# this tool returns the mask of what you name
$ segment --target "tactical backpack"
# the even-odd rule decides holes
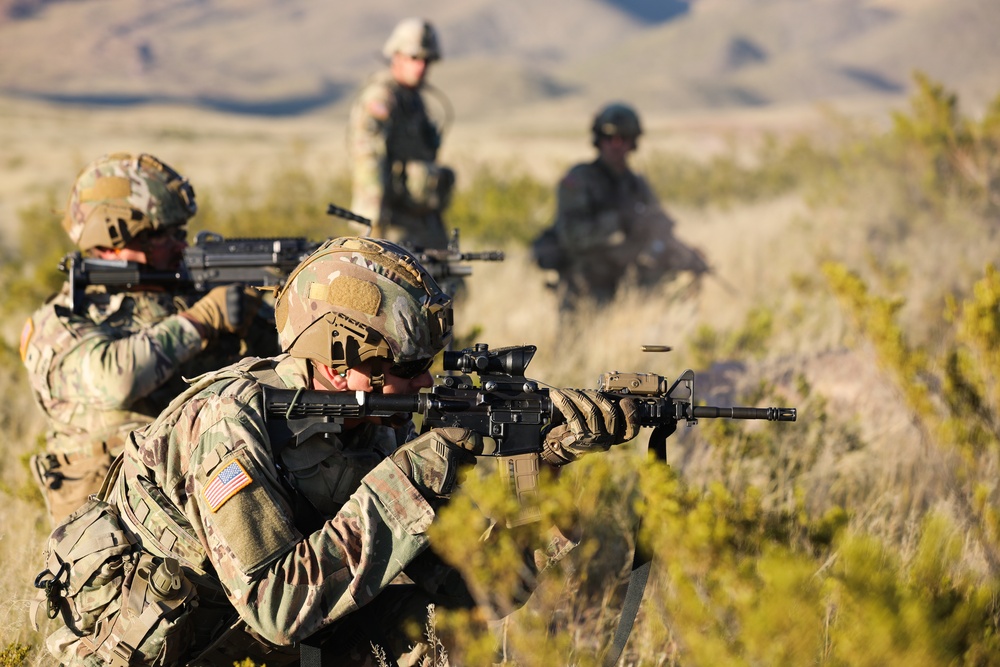
[[[175,559],[157,557],[142,550],[134,536],[124,526],[117,509],[105,501],[109,487],[118,476],[123,457],[119,455],[101,490],[55,528],[48,539],[44,555],[46,567],[35,579],[35,586],[41,590],[32,610],[32,621],[36,622],[38,609],[44,604],[48,618],[61,624],[46,640],[47,649],[64,665],[125,667],[129,665],[171,665],[177,662],[190,643],[194,631],[189,617],[196,604],[196,590]]]
[[[559,244],[557,234],[554,226],[550,226],[541,232],[541,233],[532,243],[532,255],[536,263],[541,269],[548,270],[562,270],[566,262],[563,251]]]

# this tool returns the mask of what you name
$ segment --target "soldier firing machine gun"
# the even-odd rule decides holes
[[[454,228],[446,249],[422,248],[410,248],[419,262],[438,282],[454,277],[458,278],[472,275],[472,267],[464,263],[472,261],[503,261],[505,257],[504,251],[496,250],[476,252],[461,252],[459,241],[459,230]],[[362,224],[367,226],[370,234],[372,227],[372,221],[349,210],[342,208],[331,203],[328,207],[327,214]]]
[[[372,416],[389,417],[403,413],[421,414],[423,429],[456,426],[471,429],[496,444],[487,454],[497,458],[506,483],[522,503],[522,514],[511,522],[512,526],[537,518],[531,498],[537,493],[539,454],[542,450],[543,429],[555,416],[547,390],[523,375],[537,348],[531,344],[490,350],[486,344],[478,344],[471,348],[456,352],[444,351],[444,370],[460,373],[442,377],[427,393],[392,395],[359,392],[355,394],[289,390],[264,387],[264,405],[269,430],[280,442],[301,441],[317,433],[341,431],[345,420]],[[665,377],[651,373],[609,371],[600,377],[598,390],[615,403],[627,397],[638,400],[641,426],[654,428],[649,445],[658,457],[665,460],[665,441],[681,421],[692,427],[701,418],[721,418],[778,421],[796,421],[796,408],[719,407],[694,405],[694,372],[686,369],[671,385]],[[666,351],[663,346],[646,346],[646,351]]]
[[[326,241],[313,241],[303,237],[262,237],[228,238],[214,232],[202,231],[196,235],[195,243],[184,250],[180,267],[174,271],[157,271],[139,263],[122,260],[86,258],[78,251],[67,254],[60,262],[59,268],[69,276],[71,309],[79,315],[84,302],[82,295],[89,285],[102,285],[111,290],[129,290],[141,285],[171,286],[200,293],[221,285],[237,283],[255,287],[270,288],[280,287],[298,264],[321,246]],[[458,250],[457,230],[448,250],[426,250],[415,253],[418,259],[436,279],[471,275],[472,270],[464,261],[499,261],[504,259],[503,251],[464,253]],[[367,219],[331,205],[331,209],[338,209],[336,215],[367,222]]]
[[[276,287],[282,285],[287,277],[303,259],[316,250],[323,243],[300,237],[279,237],[227,238],[215,233],[203,231],[196,236],[195,244],[184,249],[182,265],[175,271],[156,271],[136,262],[81,257],[80,251],[65,255],[58,268],[69,275],[71,307],[76,313],[83,303],[82,294],[89,285],[102,285],[113,290],[129,290],[141,285],[170,285],[196,292],[205,292],[217,286],[235,283],[258,287]]]

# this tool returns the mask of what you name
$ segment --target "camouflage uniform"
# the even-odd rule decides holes
[[[560,276],[565,298],[574,300],[582,296],[588,296],[601,303],[610,301],[626,273],[639,262],[644,253],[649,251],[650,231],[655,229],[665,236],[670,234],[673,223],[662,210],[647,181],[641,176],[629,170],[622,174],[616,174],[599,160],[574,166],[559,183],[555,227],[558,241],[568,262]]]
[[[137,508],[145,507],[149,485],[162,491],[172,506],[145,513],[146,527],[137,519],[136,533],[159,537],[156,542],[144,541],[144,548],[177,556],[196,573],[211,573],[227,593],[229,604],[219,604],[218,585],[205,587],[206,597],[217,602],[195,611],[194,626],[203,632],[187,657],[194,657],[239,617],[268,644],[286,645],[303,640],[371,601],[427,547],[426,531],[435,512],[387,456],[398,447],[396,431],[368,424],[342,436],[318,437],[288,449],[271,440],[261,411],[261,386],[244,363],[238,372],[204,377],[145,431],[135,433],[114,496],[125,517],[138,517]],[[257,366],[273,369],[278,385],[288,388],[310,387],[306,361],[285,356],[261,362]],[[327,514],[302,510],[302,500],[289,483],[295,478],[322,485],[330,494]],[[177,518],[171,527],[161,518],[169,513]],[[234,469],[240,479],[226,481]]]
[[[191,321],[177,314],[197,298],[156,291],[110,292],[99,286],[89,286],[83,295],[76,295],[76,313],[72,310],[69,283],[26,321],[21,334],[20,351],[35,398],[47,419],[46,454],[33,458],[33,471],[43,490],[54,524],[66,516],[99,488],[113,457],[120,452],[127,432],[151,422],[167,404],[187,387],[182,379],[230,364],[248,353],[269,354],[277,351],[276,339],[263,318],[249,343],[234,336],[220,336],[206,349],[206,340]],[[121,154],[85,169],[71,196],[66,225],[72,239],[88,250],[91,243],[114,244],[108,237],[95,239],[94,226],[75,222],[88,217],[87,202],[78,192],[95,190],[96,173],[116,179],[118,159],[135,159]],[[156,187],[163,184],[152,179],[138,187],[134,183],[127,204],[168,226],[186,223],[188,211],[169,210],[170,194]],[[127,220],[135,229],[121,229],[121,238],[150,227],[151,223],[131,214]],[[122,200],[119,192],[111,199]]]
[[[39,460],[45,487],[59,486],[59,494],[47,494],[53,521],[60,520],[98,489],[111,461],[120,451],[127,433],[152,421],[170,401],[187,387],[183,377],[194,377],[210,369],[219,368],[243,356],[248,348],[246,341],[227,336],[203,352],[204,341],[192,323],[176,313],[184,298],[156,292],[107,293],[98,288],[88,291],[86,313],[78,316],[70,310],[68,285],[28,319],[22,333],[22,356],[36,400],[47,418],[46,443],[47,455]],[[264,353],[276,347],[273,336],[257,341],[256,350]],[[89,458],[97,459],[77,470],[85,477],[76,484],[74,463]],[[261,330],[269,326],[261,319]]]
[[[392,240],[412,249],[447,248],[448,238],[442,216],[449,202],[454,183],[454,172],[436,161],[442,137],[438,128],[428,115],[420,88],[402,86],[387,69],[374,75],[360,92],[350,112],[349,125],[349,147],[352,164],[353,193],[352,210],[374,222],[370,236]]]
[[[248,658],[274,666],[297,662],[296,643],[322,644],[332,652],[333,665],[375,665],[370,643],[376,642],[404,665],[429,665],[428,646],[407,637],[403,626],[412,621],[423,628],[428,603],[469,609],[475,602],[460,576],[429,550],[427,531],[457,482],[450,451],[462,453],[459,462],[473,462],[483,443],[462,450],[453,429],[435,429],[415,438],[411,421],[395,427],[370,422],[344,423],[343,430],[294,438],[264,417],[262,386],[311,390],[323,364],[334,371],[380,360],[400,364],[421,360],[442,350],[450,337],[450,302],[425,271],[397,245],[360,239],[338,239],[328,242],[294,272],[278,297],[276,319],[284,355],[263,359],[252,358],[198,378],[145,429],[132,432],[105,498],[116,509],[126,534],[159,562],[176,562],[184,574],[174,577],[173,596],[136,598],[123,589],[121,602],[93,614],[116,619],[87,632],[104,633],[87,644],[66,625],[49,636],[48,649],[66,665],[95,665],[95,644],[103,653],[134,655],[133,649],[172,656],[158,664],[221,665]],[[552,390],[551,396],[566,414],[587,416],[584,422],[561,425],[545,459],[559,466],[594,448],[607,449],[613,435],[632,438],[636,427],[609,404],[606,410],[580,392]],[[72,520],[49,538],[100,575],[109,569],[87,551],[109,543],[104,534],[75,533]],[[565,553],[573,544],[560,536],[525,556],[525,572],[537,571]],[[184,631],[169,650],[156,647],[172,643],[156,623],[161,610],[183,609]],[[104,605],[111,596],[106,574],[92,594]],[[49,575],[54,577],[62,561],[49,558]]]
[[[559,256],[560,290],[563,309],[571,309],[580,298],[588,297],[603,305],[613,298],[623,278],[630,274],[642,285],[652,285],[665,276],[680,271],[704,272],[709,269],[698,252],[678,241],[674,235],[674,222],[663,209],[646,179],[628,168],[616,171],[599,156],[595,161],[573,166],[559,183],[557,191],[557,210],[553,228]],[[624,105],[612,104],[600,111],[595,118],[593,129],[595,147],[603,132],[613,134],[621,132],[634,143],[641,131],[636,113]]]

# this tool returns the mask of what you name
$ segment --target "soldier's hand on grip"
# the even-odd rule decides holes
[[[439,503],[447,500],[457,485],[458,471],[461,466],[475,464],[476,456],[483,453],[483,443],[480,435],[468,429],[454,427],[433,429],[402,446],[391,455],[392,459],[427,500],[433,503]]]
[[[262,303],[261,293],[255,289],[237,284],[215,287],[189,308],[181,314],[196,323],[199,327],[203,335],[210,340],[216,338],[219,332],[233,333],[241,336],[245,335]]]
[[[594,390],[560,389],[551,389],[548,396],[562,417],[563,423],[557,424],[549,430],[542,444],[542,458],[551,465],[559,466],[574,461],[582,455],[594,451],[605,451],[613,445],[625,442],[635,437],[639,429],[639,417],[635,400],[627,397],[614,401]]]

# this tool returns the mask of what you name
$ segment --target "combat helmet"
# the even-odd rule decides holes
[[[407,18],[398,23],[383,47],[383,55],[390,60],[395,53],[402,53],[414,58],[420,58],[430,62],[441,59],[441,52],[436,31],[430,23],[420,18]]]
[[[642,133],[642,129],[638,115],[632,107],[622,103],[612,103],[599,110],[592,123],[593,143],[596,147],[600,136],[620,136],[632,139],[634,143]]]
[[[187,180],[172,168],[149,154],[114,153],[102,156],[85,167],[78,176],[71,191],[62,224],[72,241],[84,252],[96,247],[121,248],[143,231],[157,231],[185,225],[197,210],[194,189]]]
[[[383,359],[399,368],[411,368],[409,375],[402,371],[395,374],[413,377],[429,368],[431,359],[450,342],[452,334],[452,299],[442,291],[434,279],[409,251],[394,243],[379,239],[342,237],[328,240],[298,266],[277,294],[275,316],[281,349],[294,357],[312,360],[342,373],[368,359]],[[373,372],[373,386],[379,386],[381,375]]]

